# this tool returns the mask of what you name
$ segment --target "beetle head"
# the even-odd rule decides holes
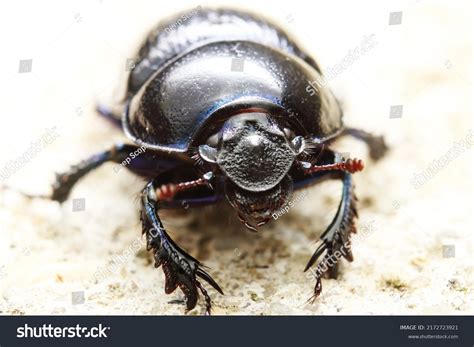
[[[254,192],[266,191],[276,186],[287,174],[295,159],[304,149],[304,139],[300,136],[290,138],[290,134],[286,132],[274,121],[272,117],[264,113],[242,113],[227,120],[219,133],[210,138],[207,144],[199,146],[199,154],[205,161],[217,164],[224,174],[236,185],[242,189]]]
[[[199,155],[205,161],[216,164],[226,177],[226,196],[230,203],[239,213],[243,217],[257,220],[257,226],[263,224],[270,219],[271,214],[281,208],[290,198],[292,191],[292,182],[288,172],[293,164],[296,157],[304,151],[305,142],[301,136],[296,136],[290,131],[279,126],[272,117],[266,113],[243,113],[229,118],[218,133],[208,139],[208,143],[199,147]]]

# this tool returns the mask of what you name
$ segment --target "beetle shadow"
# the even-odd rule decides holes
[[[287,213],[276,220],[272,219],[269,223],[254,232],[246,228],[240,221],[235,210],[224,201],[215,205],[184,211],[177,211],[166,217],[165,226],[175,240],[198,259],[203,261],[220,257],[227,257],[222,253],[231,252],[238,254],[247,254],[250,263],[266,263],[266,260],[260,259],[257,253],[266,252],[266,249],[276,249],[281,250],[290,244],[292,237],[288,238],[285,231],[289,229],[302,233],[311,240],[317,241],[324,228],[315,228],[315,225],[325,224],[322,219],[308,216],[294,211]]]
[[[231,206],[224,202],[221,202],[215,205],[182,211],[177,211],[166,215],[165,226],[177,243],[181,245],[186,249],[190,251],[193,256],[202,261],[231,254],[232,253],[238,254],[245,253],[250,256],[259,245],[267,242],[262,243],[262,239],[271,239],[272,237],[269,232],[269,224],[255,232],[249,230],[240,222],[235,211]]]

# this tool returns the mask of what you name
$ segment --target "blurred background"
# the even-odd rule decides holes
[[[199,6],[228,6],[251,11],[271,19],[283,26],[319,63],[329,77],[329,85],[343,104],[346,124],[384,135],[391,149],[386,158],[375,164],[368,159],[366,146],[350,138],[337,143],[338,150],[366,160],[366,170],[354,176],[359,202],[358,240],[354,243],[355,262],[343,264],[339,280],[324,280],[322,297],[312,306],[305,301],[312,295],[314,280],[301,271],[314,250],[320,233],[332,219],[342,190],[336,181],[312,188],[290,212],[255,235],[243,230],[232,211],[218,219],[214,209],[208,209],[198,219],[188,213],[181,219],[170,216],[165,221],[172,238],[210,267],[209,271],[227,294],[223,297],[211,291],[215,314],[473,314],[473,226],[472,5],[470,1],[271,1],[123,1],[97,0],[93,1],[17,1],[4,5],[0,15],[2,51],[0,58],[0,93],[2,103],[0,137],[0,304],[0,314],[183,314],[180,291],[165,296],[162,270],[154,270],[141,238],[136,197],[144,183],[124,170],[115,173],[113,164],[106,164],[81,182],[65,204],[27,199],[3,186],[7,185],[32,194],[47,194],[56,173],[125,137],[96,115],[93,107],[99,101],[112,105],[122,96],[127,71],[144,36],[163,17]],[[353,51],[367,44],[365,52],[354,58]],[[199,306],[190,313],[200,314],[203,306]]]

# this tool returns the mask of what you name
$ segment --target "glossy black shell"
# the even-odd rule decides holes
[[[249,110],[267,110],[297,134],[323,141],[336,135],[342,127],[342,113],[336,100],[327,88],[321,87],[312,95],[308,91],[309,82],[321,79],[319,68],[282,30],[267,21],[250,14],[232,10],[218,10],[198,8],[190,12],[172,18],[162,23],[150,34],[140,50],[137,62],[129,77],[126,108],[124,113],[123,126],[126,134],[136,142],[143,143],[149,147],[168,152],[186,152],[194,141],[204,139],[218,129],[221,121],[239,112]]]

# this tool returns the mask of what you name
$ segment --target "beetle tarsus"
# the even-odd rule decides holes
[[[174,184],[162,184],[156,191],[157,199],[160,200],[170,200],[173,198],[177,191],[176,185]]]
[[[174,183],[164,184],[159,187],[156,191],[158,201],[159,200],[169,200],[173,199],[176,194],[183,191],[189,190],[189,189],[201,186],[207,186],[211,187],[209,180],[204,178],[200,178],[192,181],[183,182],[175,184]]]
[[[211,299],[206,290],[198,280],[196,280],[196,285],[204,297],[205,298],[206,306],[206,313],[207,315],[211,315],[212,303]]]
[[[348,158],[340,162],[328,164],[320,165],[305,166],[306,163],[301,164],[301,165],[306,173],[309,174],[320,171],[328,171],[335,170],[346,171],[350,173],[355,173],[363,170],[365,166],[364,162],[360,159],[354,158],[355,159]]]

